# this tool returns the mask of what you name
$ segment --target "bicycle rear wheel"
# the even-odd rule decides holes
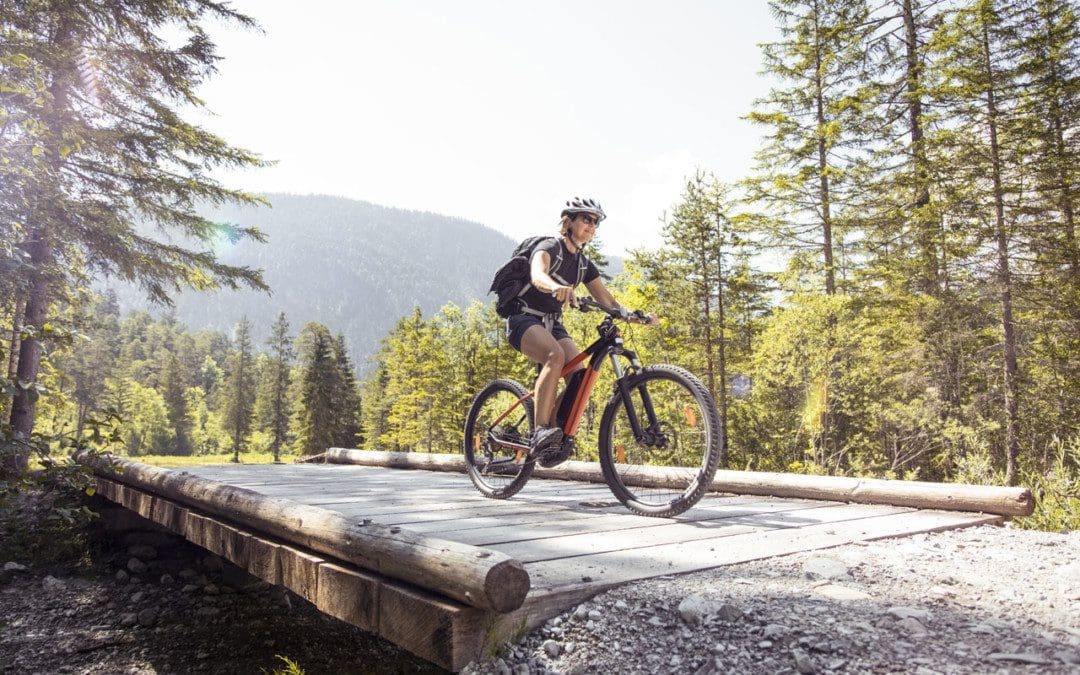
[[[720,419],[712,397],[701,381],[683,368],[661,365],[645,368],[629,380],[630,401],[618,390],[609,401],[602,416],[599,439],[601,467],[605,480],[615,496],[633,512],[647,516],[668,517],[680,514],[698,502],[707,490],[718,467],[726,461]],[[636,439],[630,421],[630,415],[635,415],[643,431],[642,436]]]
[[[533,430],[533,403],[531,399],[517,404],[528,392],[521,384],[513,380],[497,379],[488,384],[475,398],[467,415],[464,433],[464,456],[469,477],[478,491],[490,498],[503,499],[511,497],[523,487],[533,472],[534,462],[525,458]]]

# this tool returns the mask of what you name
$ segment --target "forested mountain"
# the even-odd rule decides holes
[[[259,228],[267,237],[266,244],[247,240],[233,244],[223,237],[214,251],[223,262],[262,269],[271,294],[252,290],[180,294],[176,299],[176,318],[193,330],[211,328],[228,331],[244,315],[250,318],[255,336],[265,335],[280,311],[298,322],[316,321],[345,336],[359,369],[365,371],[366,361],[399,318],[418,306],[427,316],[449,301],[461,305],[485,295],[493,271],[508,257],[516,242],[484,225],[430,213],[398,209],[332,196],[265,195],[273,207],[224,207],[202,211],[212,221]],[[137,287],[109,285],[117,289],[122,312],[151,308]]]

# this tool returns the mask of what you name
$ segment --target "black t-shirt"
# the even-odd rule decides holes
[[[547,252],[553,269],[549,269],[549,275],[558,283],[574,287],[581,283],[588,283],[600,276],[599,271],[593,262],[579,252],[571,255],[561,238],[551,238],[539,244],[533,253],[534,258],[541,250]],[[542,292],[531,286],[522,298],[529,309],[545,313],[560,313],[563,306],[549,293]],[[556,270],[554,264],[561,250],[562,259],[560,264]]]

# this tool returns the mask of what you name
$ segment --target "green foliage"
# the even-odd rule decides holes
[[[33,434],[29,441],[30,449],[40,468],[12,480],[0,480],[0,559],[29,562],[37,566],[89,564],[86,524],[98,515],[90,508],[87,498],[94,495],[93,476],[86,465],[71,461],[67,456],[80,451],[93,453],[116,450],[121,440],[115,430],[116,413],[87,417],[82,433]],[[4,425],[0,439],[0,452],[10,451],[10,446],[19,441],[13,436],[10,426]]]
[[[304,675],[305,671],[300,667],[298,663],[287,657],[282,655],[275,655],[275,658],[285,664],[281,667],[276,668],[272,671],[270,671],[270,675]],[[264,668],[263,673],[267,672]]]
[[[338,395],[341,385],[341,380],[333,354],[333,339],[325,326],[312,322],[304,326],[298,339],[300,359],[299,397],[294,426],[297,447],[302,455],[318,454],[333,446],[341,434],[341,423],[335,405],[339,402]]]
[[[1047,467],[1024,470],[1022,483],[1030,487],[1036,499],[1036,509],[1032,516],[1017,519],[1017,524],[1024,528],[1054,531],[1080,531],[1080,435],[1067,440],[1055,439],[1047,450],[1051,457]]]

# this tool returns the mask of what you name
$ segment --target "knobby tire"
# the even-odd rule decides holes
[[[464,452],[466,467],[470,478],[477,490],[487,497],[497,499],[506,499],[520,491],[532,474],[535,465],[533,461],[513,462],[516,456],[512,448],[507,448],[493,441],[490,435],[492,424],[516,401],[528,394],[524,386],[514,380],[498,379],[488,384],[474,399],[467,416],[464,431]],[[531,399],[524,402],[499,424],[494,432],[528,444],[534,429],[533,403]]]
[[[678,515],[695,505],[707,491],[718,467],[726,463],[721,420],[712,397],[702,382],[689,372],[676,366],[660,365],[643,368],[628,381],[632,407],[643,428],[650,425],[641,392],[645,390],[655,406],[657,443],[638,442],[630,426],[627,403],[618,389],[606,405],[601,421],[599,440],[600,463],[604,479],[617,499],[633,512],[644,516],[667,517]],[[659,481],[643,467],[659,467],[665,478]]]

